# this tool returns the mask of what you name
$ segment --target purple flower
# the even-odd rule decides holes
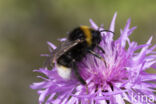
[[[102,40],[100,46],[105,50],[105,54],[101,53],[95,49],[95,51],[101,55],[105,59],[106,63],[97,58],[92,55],[87,55],[79,65],[78,65],[81,77],[86,81],[86,85],[81,84],[74,76],[69,80],[62,79],[57,72],[57,67],[55,67],[51,70],[44,68],[40,68],[39,70],[35,70],[35,72],[39,72],[45,74],[46,78],[39,76],[37,76],[44,80],[41,82],[33,83],[31,86],[32,89],[37,89],[40,96],[39,99],[40,104],[44,103],[47,104],[125,104],[128,102],[134,104],[140,103],[145,104],[149,103],[152,104],[156,98],[153,92],[155,91],[156,85],[156,74],[150,74],[146,72],[147,69],[152,68],[156,68],[156,53],[154,50],[156,47],[156,45],[150,47],[151,45],[152,37],[150,37],[148,41],[144,45],[139,45],[135,42],[130,40],[129,35],[137,28],[135,27],[130,28],[130,18],[126,24],[125,28],[122,30],[120,30],[120,36],[117,40],[113,40],[113,33],[107,32],[101,32]],[[109,30],[114,32],[115,22],[116,16],[116,12],[111,23]],[[103,27],[99,27],[90,19],[91,27],[96,30],[103,30]],[[57,47],[48,41],[49,46],[53,49]],[[61,39],[62,41],[66,39]]]

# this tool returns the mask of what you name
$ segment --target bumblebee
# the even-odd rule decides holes
[[[70,79],[70,76],[72,69],[73,71],[79,80],[82,84],[86,84],[86,83],[82,77],[80,76],[77,64],[82,61],[82,60],[86,55],[90,53],[91,54],[100,59],[104,61],[104,58],[99,55],[95,52],[94,51],[95,47],[96,47],[104,53],[105,53],[103,49],[99,46],[100,43],[102,38],[100,32],[102,31],[95,30],[87,26],[81,26],[72,30],[69,34],[66,40],[57,48],[51,52],[48,59],[46,63],[46,66],[49,65],[52,67],[54,67],[54,65],[56,65],[59,76],[65,79]],[[106,30],[102,30],[105,31],[110,32],[112,31]]]

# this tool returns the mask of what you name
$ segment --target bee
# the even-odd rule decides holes
[[[103,57],[102,57],[94,51],[95,47],[96,47],[104,53],[106,52],[99,46],[102,38],[100,33],[102,32],[98,30],[95,30],[87,26],[80,26],[74,29],[71,32],[70,31],[66,40],[62,42],[62,44],[56,48],[56,49],[51,52],[45,64],[45,66],[47,66],[54,67],[56,64],[58,75],[64,79],[70,79],[71,72],[73,69],[73,71],[79,80],[82,84],[86,84],[86,83],[82,77],[81,77],[79,72],[78,65],[77,64],[82,61],[83,58],[89,53],[102,60],[105,62]],[[107,30],[103,30],[103,31],[110,32],[112,31]]]

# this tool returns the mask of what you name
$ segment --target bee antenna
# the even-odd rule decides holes
[[[114,34],[114,35],[116,34],[112,31],[108,30],[101,30],[98,32],[110,32]]]

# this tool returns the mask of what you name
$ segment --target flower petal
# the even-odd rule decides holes
[[[91,26],[93,29],[98,30],[99,27],[97,25],[91,18],[89,21],[91,25]]]

